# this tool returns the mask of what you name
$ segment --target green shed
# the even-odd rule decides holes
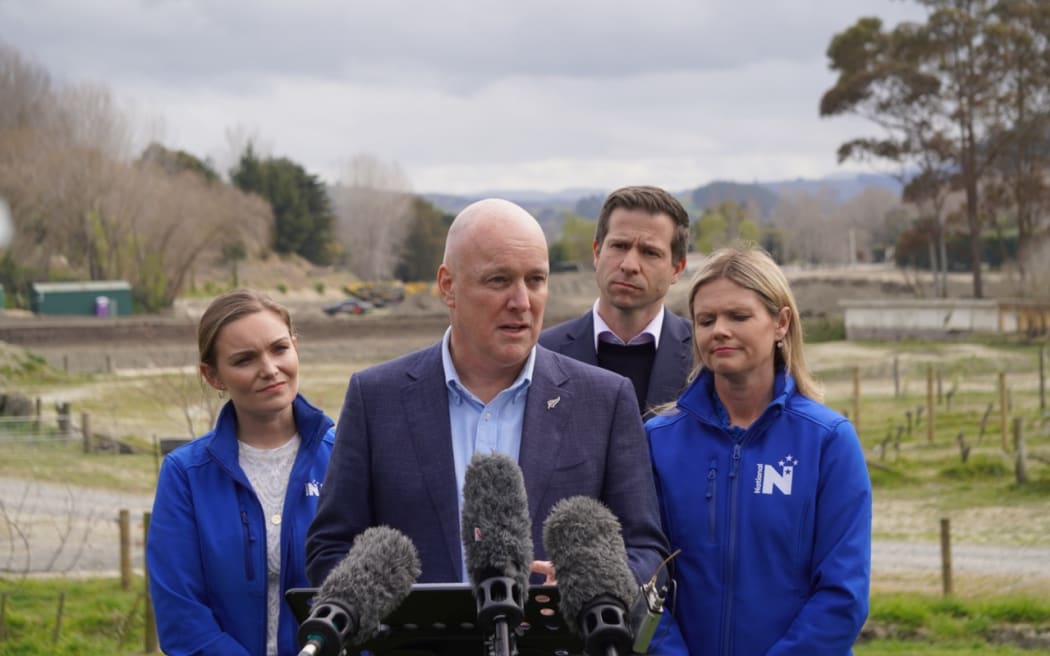
[[[35,313],[41,315],[84,315],[105,317],[110,316],[130,315],[132,311],[131,285],[125,281],[89,281],[87,282],[57,282],[31,283],[30,309]]]

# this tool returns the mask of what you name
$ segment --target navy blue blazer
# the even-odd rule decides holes
[[[440,343],[353,374],[337,426],[335,445],[306,544],[307,576],[317,586],[348,552],[354,538],[370,526],[387,525],[407,534],[419,551],[422,567],[420,582],[457,582],[462,580],[460,524],[446,385]],[[602,500],[621,521],[630,567],[639,581],[648,580],[667,554],[646,439],[630,380],[537,347],[533,379],[528,391],[519,460],[525,482],[536,559],[547,560],[542,541],[542,525],[556,501],[575,495],[585,495]]]
[[[645,411],[662,404],[676,400],[684,390],[687,376],[692,366],[692,329],[689,321],[665,308],[659,348],[656,354],[645,399]],[[542,332],[539,343],[546,348],[594,366],[598,366],[594,334],[592,309],[581,317],[561,323]]]

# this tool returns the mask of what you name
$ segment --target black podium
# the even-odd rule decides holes
[[[384,620],[381,634],[366,643],[347,648],[346,654],[354,656],[365,650],[379,656],[482,656],[485,652],[485,637],[476,625],[477,610],[473,589],[468,583],[445,583],[441,584],[415,584],[406,600]],[[571,632],[558,611],[558,590],[556,586],[530,586],[525,605],[524,620],[514,633],[519,656],[569,656],[583,653],[583,641]],[[316,587],[287,590],[286,597],[300,623],[308,618]]]

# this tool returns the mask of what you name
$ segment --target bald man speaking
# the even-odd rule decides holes
[[[557,500],[581,494],[602,500],[621,521],[631,569],[639,581],[650,578],[666,554],[646,442],[635,393],[628,379],[537,346],[548,292],[549,261],[546,240],[537,221],[521,207],[502,199],[485,199],[467,207],[451,223],[436,280],[451,322],[440,343],[352,374],[337,426],[336,443],[307,540],[307,575],[317,586],[347,553],[355,537],[371,526],[386,525],[404,532],[418,548],[422,566],[421,582],[466,582],[460,527],[464,475],[473,453],[504,453],[518,462],[524,477],[536,557],[533,572],[550,572],[543,548],[542,523]]]

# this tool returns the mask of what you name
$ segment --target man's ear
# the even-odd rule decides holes
[[[442,299],[447,306],[452,307],[454,303],[453,279],[451,271],[444,264],[440,264],[437,274],[437,281],[438,289]]]
[[[677,261],[674,265],[674,277],[672,281],[672,285],[676,282],[681,274],[684,270],[686,266],[686,258],[682,257],[681,259]]]

